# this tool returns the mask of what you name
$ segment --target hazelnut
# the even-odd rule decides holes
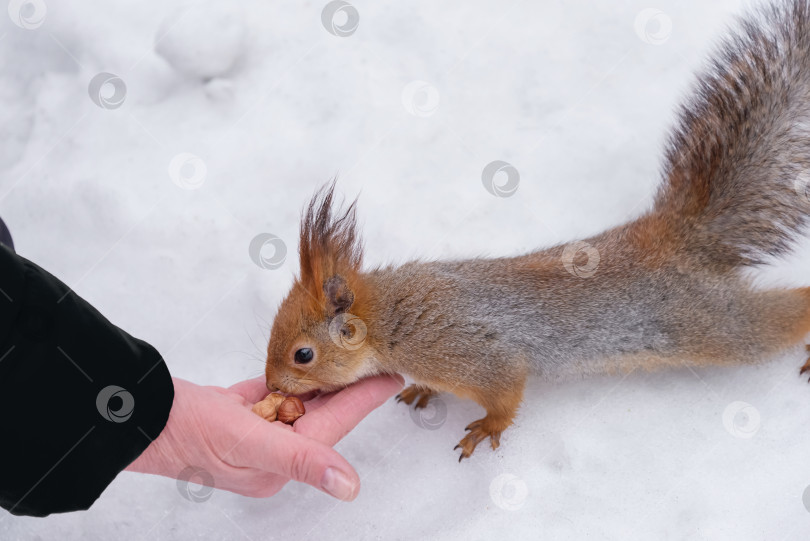
[[[252,411],[256,414],[271,422],[277,420],[277,412],[280,405],[284,402],[286,397],[278,393],[271,393],[266,396],[265,399],[254,404]]]
[[[277,416],[278,420],[287,424],[291,425],[306,412],[303,403],[298,397],[287,397],[281,404],[278,409]]]

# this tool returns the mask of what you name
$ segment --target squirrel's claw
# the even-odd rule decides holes
[[[810,357],[801,368],[800,371],[800,375],[802,375],[809,371],[810,371],[810,359]],[[809,344],[807,345],[806,346],[806,350],[809,354],[810,352],[810,344]],[[810,377],[808,380],[809,384],[810,382]]]
[[[466,431],[470,431],[477,428],[481,426],[482,420],[478,420],[469,424],[464,430]]]
[[[462,451],[458,461],[470,457],[477,445],[488,437],[490,438],[492,449],[494,450],[498,448],[500,444],[500,436],[503,429],[487,428],[487,426],[492,426],[492,422],[487,422],[486,418],[472,422],[464,429],[469,432],[459,443],[454,449],[455,450],[461,447]]]
[[[431,397],[438,393],[422,385],[412,384],[400,392],[396,397],[397,403],[403,402],[408,405],[414,404],[414,408],[419,409],[426,407]]]

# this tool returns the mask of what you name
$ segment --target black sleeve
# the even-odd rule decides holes
[[[165,426],[173,402],[174,390],[167,367],[156,349],[118,328],[51,274],[0,245],[0,435],[0,505],[15,515],[45,516],[51,513],[88,509],[117,474],[140,455]]]

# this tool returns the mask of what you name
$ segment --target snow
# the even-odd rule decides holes
[[[350,198],[358,194],[369,265],[426,258],[513,254],[557,242],[578,239],[637,215],[652,201],[666,129],[711,45],[742,6],[738,0],[661,2],[520,2],[472,1],[331,4],[333,25],[321,22],[326,2],[181,3],[169,0],[59,2],[11,2],[10,11],[23,16],[0,21],[0,123],[0,207],[22,254],[54,272],[121,327],[157,346],[174,375],[205,384],[227,385],[260,374],[269,322],[292,280],[298,213],[315,188],[339,173],[339,190]],[[184,497],[173,479],[122,473],[89,512],[37,519],[0,514],[2,539],[562,539],[807,539],[810,534],[810,386],[796,374],[805,357],[797,350],[761,366],[632,374],[553,384],[531,381],[519,416],[495,453],[483,446],[462,465],[453,450],[467,423],[480,417],[481,407],[448,395],[421,416],[392,401],[379,408],[338,446],[364,480],[361,494],[353,504],[338,503],[308,486],[291,483],[276,497],[259,501],[216,490],[209,498]],[[767,284],[807,284],[810,244],[805,240],[792,258],[756,278]],[[287,251],[255,249],[258,236],[283,240]],[[91,93],[90,82],[101,72],[121,79],[125,95],[109,76]],[[482,171],[495,161],[494,186],[482,186]],[[513,168],[520,177],[512,192]]]
[[[180,5],[162,20],[157,32],[155,50],[161,56],[175,69],[192,77],[207,79],[226,75],[244,54],[244,40],[248,30],[240,4],[224,4],[220,2],[207,1]]]

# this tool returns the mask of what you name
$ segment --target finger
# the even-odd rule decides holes
[[[258,498],[264,498],[269,497],[277,493],[289,480],[289,479],[276,474],[269,473],[252,468],[233,468],[233,470],[219,476],[215,476],[215,487],[219,489],[225,490],[249,497]]]
[[[300,418],[295,424],[296,432],[331,446],[339,441],[372,411],[381,405],[403,387],[404,381],[400,375],[383,375],[365,379],[358,382],[337,393],[321,406]]]
[[[338,390],[319,394],[306,403],[307,412],[314,411],[331,401],[335,396],[349,388],[351,386],[345,386]],[[395,378],[395,381],[404,382],[404,380],[400,374],[389,374],[381,377]],[[357,385],[361,384],[365,381],[375,379],[373,378],[366,378],[351,385]],[[405,383],[400,383],[400,389],[403,384]]]
[[[227,389],[237,393],[250,402],[253,403],[257,402],[265,398],[270,392],[266,385],[266,379],[263,375],[255,378],[249,379],[235,384]]]
[[[274,426],[275,426],[281,429],[290,431],[294,431],[294,429],[292,425],[287,424],[280,421],[273,421]]]
[[[248,419],[244,428],[246,433],[230,453],[237,466],[254,468],[308,484],[341,500],[348,501],[353,500],[358,493],[360,484],[358,475],[351,465],[339,454],[329,446],[287,430],[280,429],[275,423],[267,423],[262,420],[257,424]]]
[[[314,391],[309,391],[305,393],[299,394],[287,395],[290,396],[294,396],[300,399],[301,401],[306,402],[311,401],[315,398],[321,394],[319,390],[312,390]]]
[[[308,400],[301,399],[305,402],[306,410],[308,412],[313,412],[327,403],[332,399],[337,392],[330,392],[317,395]]]

